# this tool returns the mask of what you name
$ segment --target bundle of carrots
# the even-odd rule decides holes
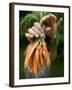
[[[39,70],[41,70],[42,67],[47,64],[49,67],[50,65],[50,60],[49,53],[47,49],[45,41],[41,38],[40,38],[34,42],[29,44],[26,49],[25,55],[25,59],[24,63],[25,69],[27,69],[34,75],[36,75],[37,74]]]

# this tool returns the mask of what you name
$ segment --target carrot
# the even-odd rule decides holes
[[[44,59],[46,62],[46,63],[50,65],[50,59],[48,51],[46,45],[45,41],[44,40],[42,44],[43,49],[43,53]]]
[[[29,44],[25,51],[25,57],[24,64],[26,68],[28,64],[28,63],[27,59],[30,52],[32,48],[32,44]]]
[[[50,65],[50,60],[48,51],[46,45],[45,41],[36,41],[36,42],[29,44],[27,48],[26,47],[26,52],[24,53],[26,53],[24,65],[26,66],[24,67],[30,70],[28,71],[31,71],[33,75],[36,75],[39,70],[43,67],[43,65],[47,64]]]
[[[42,44],[43,49],[46,49],[46,44],[44,40],[43,39]]]
[[[25,64],[24,62],[25,68],[26,68],[28,64],[28,62],[32,56],[33,53],[35,49],[38,45],[38,42],[37,41],[33,44],[34,45],[30,47],[30,50],[27,50],[30,52],[27,52],[27,54],[25,58]],[[31,49],[31,47],[32,47],[32,48]]]
[[[33,60],[33,65],[32,72],[35,76],[36,75],[38,71],[38,67],[39,55],[39,51],[38,47],[37,47],[35,52]]]
[[[25,57],[26,56],[32,47],[32,43],[30,43],[27,47],[25,51],[24,52]]]
[[[51,65],[49,64],[51,64],[49,53],[47,49],[47,46],[45,50],[47,54],[47,64]]]
[[[35,49],[28,61],[28,65],[30,68],[31,71],[32,69],[34,56],[36,49]]]
[[[33,73],[35,75],[37,72],[37,65],[36,58],[37,56],[36,55],[37,51],[35,51],[33,61],[32,71],[32,75]]]
[[[39,55],[40,53],[40,60],[41,68],[43,66],[44,62],[42,52],[42,47],[41,47],[40,51]]]
[[[40,47],[38,47],[38,60],[37,65],[38,71],[39,71],[41,67],[40,56]]]
[[[43,56],[46,64],[50,65],[50,59],[48,54],[44,49],[43,52]]]
[[[29,59],[28,62],[28,69],[31,71],[33,63],[33,56],[34,52]]]

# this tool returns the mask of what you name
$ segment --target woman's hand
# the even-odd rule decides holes
[[[40,23],[37,22],[36,21],[32,27],[28,29],[28,31],[25,35],[26,37],[30,39],[34,37],[36,37],[36,38],[40,36],[40,37],[45,38],[45,33],[43,28]]]
[[[62,21],[62,19],[61,17],[58,21],[57,18],[54,14],[50,14],[45,16],[40,20],[40,24],[39,22],[35,22],[34,25],[33,27],[32,25],[32,27],[28,29],[28,33],[25,34],[25,36],[29,39],[34,38],[32,37],[36,37],[36,38],[40,36],[40,37],[45,38],[45,35],[47,35],[53,39],[56,37],[56,33],[58,29],[58,28],[60,25]],[[48,23],[47,24],[45,27],[44,22]]]
[[[52,15],[50,12],[50,14],[43,17],[40,21],[41,25],[44,25],[44,28],[45,34],[52,38],[55,38],[56,36],[56,31],[57,33],[58,28],[60,25],[63,19],[61,17],[58,21],[57,18],[53,13]],[[45,21],[47,25],[45,27],[44,23]]]

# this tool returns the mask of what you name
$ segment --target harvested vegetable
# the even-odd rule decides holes
[[[34,55],[33,62],[32,73],[36,75],[36,74],[38,70],[39,57],[39,48],[37,47]]]
[[[35,49],[37,47],[38,43],[37,41],[34,43],[29,45],[26,50],[25,63],[24,62],[25,68],[28,67],[29,63],[31,60],[29,59],[31,59]]]
[[[39,38],[39,39],[32,43],[30,43],[26,49],[25,56],[25,60],[24,64],[25,68],[29,70],[32,74],[36,76],[36,74],[40,71],[38,70],[42,70],[40,69],[45,65],[51,66],[50,65],[50,60],[49,53],[47,49],[45,41],[41,38]]]
[[[42,51],[42,47],[40,50],[40,61],[41,67],[42,67],[44,63]]]

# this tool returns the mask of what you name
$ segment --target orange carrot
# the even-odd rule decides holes
[[[32,47],[32,43],[30,43],[26,48],[25,52],[24,50],[24,55],[26,56]]]
[[[43,53],[44,59],[46,62],[46,63],[50,65],[50,59],[48,51],[46,45],[45,41],[44,40],[42,44],[43,49]]]
[[[47,64],[49,64],[50,66],[51,62],[48,50],[47,51],[47,46],[45,50],[47,54]]]
[[[29,58],[31,58],[33,53],[35,49],[38,45],[38,44],[37,40],[33,45],[29,52],[29,54],[27,51],[28,55],[26,55],[25,61],[24,66],[25,64],[25,69],[27,67]]]
[[[38,72],[39,64],[38,66],[39,60],[39,48],[37,46],[35,53],[33,61],[33,72],[32,70],[33,74],[37,75],[35,74]]]
[[[35,49],[28,61],[28,65],[30,68],[31,71],[32,69],[34,56],[36,49]]]
[[[27,48],[26,47],[26,51],[25,54],[26,52],[25,59],[25,63],[24,61],[25,68],[30,69],[28,70],[32,72],[32,74],[36,75],[39,70],[43,67],[43,65],[47,64],[50,65],[50,59],[48,51],[46,45],[45,41],[40,42],[40,45],[38,41],[34,41],[36,42],[29,44]]]
[[[43,56],[46,64],[50,65],[50,59],[48,54],[44,49],[43,52]]]
[[[40,51],[39,55],[40,53],[40,60],[41,68],[43,66],[44,62],[42,52],[42,47],[41,47]]]
[[[38,72],[41,68],[41,64],[40,59],[40,47],[38,47],[38,60],[37,64]]]
[[[44,40],[43,39],[42,44],[43,49],[46,49],[46,44]]]
[[[33,63],[32,69],[32,73],[35,75],[37,72],[37,60],[36,62],[37,55],[36,57],[37,49],[34,54]]]
[[[25,58],[24,62],[25,68],[28,64],[28,63],[27,59],[30,52],[32,48],[32,44],[29,44],[25,51]]]

